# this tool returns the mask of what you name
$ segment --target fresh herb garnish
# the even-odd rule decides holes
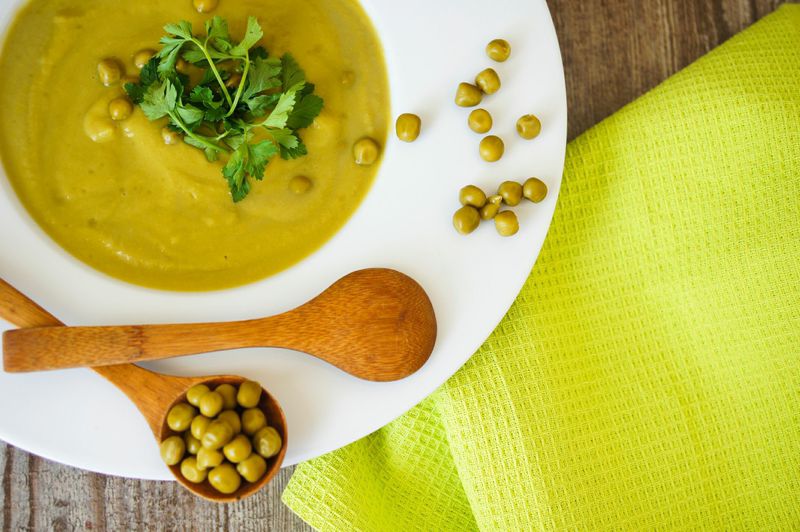
[[[204,37],[194,35],[191,23],[184,21],[163,27],[167,33],[160,41],[162,48],[141,71],[139,83],[126,83],[125,89],[132,101],[140,107],[149,120],[169,118],[169,127],[183,132],[185,142],[203,151],[209,161],[216,161],[222,156],[228,158],[222,170],[234,201],[242,201],[250,191],[250,179],[262,180],[269,161],[278,154],[285,160],[307,155],[307,150],[297,131],[309,126],[322,110],[323,100],[314,93],[314,85],[306,81],[305,73],[289,53],[279,58],[270,57],[264,47],[256,46],[264,32],[255,17],[249,17],[245,36],[238,43],[232,39],[226,21],[218,16],[206,22]],[[180,58],[202,70],[201,81],[193,85],[187,76],[178,72],[177,65]]]

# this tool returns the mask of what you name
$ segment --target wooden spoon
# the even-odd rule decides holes
[[[194,385],[203,383],[211,387],[224,383],[240,385],[246,378],[235,376],[179,377],[167,376],[152,372],[131,364],[90,368],[112,383],[132,400],[141,412],[159,443],[173,434],[166,423],[167,414],[173,405],[186,399],[186,391]],[[282,438],[283,444],[279,454],[267,460],[267,470],[262,478],[254,483],[243,482],[238,491],[229,495],[222,494],[213,489],[207,481],[200,484],[192,484],[183,477],[178,466],[170,467],[171,472],[182,485],[195,494],[215,502],[231,502],[240,500],[258,491],[278,472],[285,456],[288,438],[286,419],[278,403],[267,391],[263,390],[260,406],[264,411],[271,426],[275,427]],[[53,327],[64,326],[60,321],[0,278],[0,316],[18,327]]]
[[[326,361],[355,376],[372,381],[390,381],[404,378],[418,370],[429,358],[435,342],[437,329],[433,308],[425,291],[410,277],[391,269],[367,269],[348,274],[305,305],[277,316],[243,321],[193,324],[86,327],[50,327],[10,330],[3,335],[4,368],[8,373],[85,366],[101,366],[248,347],[282,347],[304,352]]]

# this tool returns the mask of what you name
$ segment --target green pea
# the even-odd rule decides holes
[[[241,477],[231,464],[224,463],[211,470],[208,475],[208,479],[211,486],[219,492],[225,494],[231,494],[237,491],[241,484]]]
[[[174,435],[164,440],[160,445],[160,455],[165,464],[171,466],[180,462],[184,455],[186,448],[184,440],[179,436]]]
[[[225,410],[217,416],[217,420],[222,421],[230,425],[233,430],[234,435],[241,433],[242,429],[242,423],[238,413],[233,410]]]
[[[538,136],[541,131],[541,123],[537,117],[531,114],[527,114],[519,118],[516,124],[516,128],[519,136],[527,140],[533,139]]]
[[[531,177],[524,182],[523,189],[524,197],[535,203],[539,203],[546,197],[548,189],[545,183],[536,177]]]
[[[196,463],[198,468],[204,470],[216,467],[222,463],[224,459],[223,453],[217,450],[212,450],[201,447],[197,454]]]
[[[470,114],[468,118],[468,125],[471,130],[477,133],[482,134],[490,131],[493,125],[493,120],[490,113],[484,109],[475,109]]]
[[[245,381],[240,386],[237,395],[237,403],[244,408],[252,408],[258,405],[261,395],[262,389],[259,383],[252,381]]]
[[[365,137],[356,142],[353,147],[353,156],[356,164],[362,166],[369,166],[373,164],[378,160],[380,153],[380,148],[377,142],[371,138]]]
[[[184,432],[184,440],[186,447],[186,449],[189,454],[196,455],[201,447],[201,441],[193,436],[190,431]]]
[[[496,71],[491,68],[487,68],[478,74],[475,79],[475,83],[484,93],[488,95],[496,93],[501,88],[501,81]]]
[[[406,142],[412,142],[418,138],[421,128],[421,118],[415,114],[405,113],[399,116],[396,122],[396,134],[399,140]]]
[[[511,236],[517,233],[519,229],[519,225],[517,217],[515,213],[511,211],[503,211],[496,215],[494,219],[497,232],[502,236]]]
[[[181,462],[180,470],[184,478],[190,482],[197,484],[203,482],[206,478],[207,473],[205,470],[198,468],[196,457],[188,457]]]
[[[201,440],[212,420],[202,415],[197,415],[192,421],[190,429],[192,435],[199,440]]]
[[[490,135],[482,139],[480,143],[479,150],[480,155],[486,162],[495,162],[502,158],[504,151],[504,144],[501,138],[494,135]]]
[[[455,98],[455,102],[458,106],[465,107],[472,107],[477,105],[481,102],[483,94],[479,88],[471,84],[461,82],[458,87]]]
[[[507,60],[511,53],[511,46],[505,39],[494,39],[486,46],[486,53],[488,57],[497,62],[503,62]]]
[[[210,423],[201,440],[202,446],[208,449],[214,450],[218,450],[231,441],[234,435],[233,430],[229,424],[223,421],[215,420]]]
[[[472,185],[467,185],[460,190],[459,195],[459,200],[462,205],[468,205],[477,208],[483,207],[486,201],[486,194],[479,187]]]
[[[481,220],[489,220],[494,218],[497,214],[501,206],[502,201],[502,197],[499,195],[493,195],[487,199],[486,203],[480,210]]]
[[[202,396],[199,401],[200,403],[199,407],[202,414],[207,417],[211,418],[216,416],[222,411],[224,404],[224,400],[221,394],[214,391],[209,391]]]
[[[453,214],[453,224],[455,229],[462,234],[468,234],[474,231],[478,226],[480,222],[480,215],[477,209],[472,206],[464,205]]]
[[[221,394],[224,400],[223,407],[226,410],[234,409],[237,406],[236,399],[237,390],[233,385],[225,383],[220,385],[216,387],[214,391]]]
[[[516,206],[521,202],[523,195],[523,186],[516,182],[510,181],[504,181],[498,188],[498,193],[506,204],[510,206]]]
[[[248,435],[252,436],[259,430],[267,425],[266,417],[264,413],[261,409],[256,407],[257,408],[246,409],[241,416],[243,432]]]
[[[239,434],[234,439],[224,446],[223,453],[229,461],[235,464],[242,462],[252,454],[252,445],[249,439],[243,434]]]
[[[191,387],[187,392],[187,401],[192,405],[196,407],[200,407],[200,400],[203,395],[209,391],[209,387],[203,384],[199,384]]]
[[[167,416],[167,425],[173,430],[177,432],[183,432],[189,428],[196,414],[196,409],[187,403],[179,403],[171,408]]]
[[[243,478],[249,482],[253,483],[262,478],[266,471],[267,467],[266,461],[262,457],[257,454],[252,454],[252,455],[237,465],[236,469]]]
[[[267,459],[276,455],[280,452],[282,445],[282,441],[281,437],[275,428],[267,426],[261,429],[253,436],[253,447],[258,454]]]

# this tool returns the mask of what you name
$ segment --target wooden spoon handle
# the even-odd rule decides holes
[[[64,324],[30,299],[0,278],[0,317],[13,324],[19,327],[37,327],[60,326]]]
[[[272,318],[234,322],[132,326],[49,327],[15,330],[3,335],[4,369],[8,372],[23,372],[86,366],[95,367],[203,353],[227,349],[270,346],[287,347],[280,340],[279,327],[270,327],[270,323],[281,320],[279,316]]]
[[[120,364],[103,367],[91,368],[120,389],[133,401],[144,415],[154,434],[158,434],[161,429],[164,410],[176,395],[204,378],[183,378],[163,376],[131,364]],[[50,327],[67,330],[62,322],[6,282],[0,278],[0,317],[19,327]]]

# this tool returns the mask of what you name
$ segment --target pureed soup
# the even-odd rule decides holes
[[[240,285],[283,270],[312,253],[340,229],[362,201],[377,172],[378,164],[362,166],[354,162],[353,146],[366,136],[384,145],[389,122],[388,82],[381,46],[369,19],[355,0],[221,0],[212,14],[197,14],[190,1],[32,0],[21,10],[6,37],[0,61],[0,155],[14,189],[33,218],[61,246],[96,269],[129,282],[163,289],[208,290]],[[124,121],[107,120],[109,102],[126,94],[120,82],[107,89],[99,80],[97,64],[104,58],[117,57],[127,76],[138,76],[133,54],[143,49],[158,49],[165,24],[187,20],[193,24],[195,34],[203,34],[204,23],[215,14],[228,20],[233,40],[242,39],[249,15],[257,18],[265,33],[261,43],[273,58],[290,52],[324,101],[324,109],[311,125],[300,132],[309,154],[292,160],[271,159],[262,181],[252,180],[249,195],[235,204],[221,170],[226,161],[208,162],[203,152],[182,142],[166,144],[161,131],[167,119],[150,122],[139,107]]]

